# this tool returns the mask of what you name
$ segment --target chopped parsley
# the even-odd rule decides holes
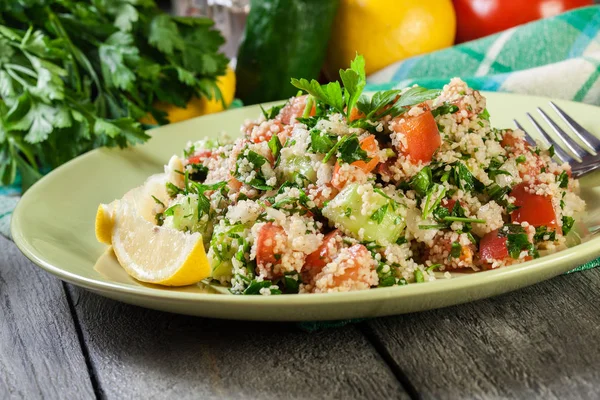
[[[573,227],[574,223],[574,218],[567,216],[563,216],[562,219],[562,231],[564,236],[568,235],[571,231]]]
[[[451,248],[450,253],[450,257],[455,258],[459,258],[461,254],[462,250],[462,248],[461,244],[457,242],[453,242]]]
[[[422,197],[426,195],[429,189],[433,185],[432,178],[432,172],[430,167],[426,166],[420,170],[417,174],[413,176],[409,182],[410,188],[414,190],[418,195]]]
[[[265,157],[251,150],[248,149],[243,151],[238,155],[234,173],[234,177],[247,184],[259,190],[271,190],[274,188],[268,184],[261,167],[269,162]],[[240,164],[246,162],[250,163],[255,174],[253,176],[250,180],[246,180],[246,174],[240,173]]]
[[[312,129],[310,132],[311,139],[310,150],[315,153],[319,153],[326,154],[333,149],[336,144],[337,140],[337,136],[333,135],[330,135],[315,129]]]
[[[452,114],[458,111],[459,109],[456,105],[447,103],[445,103],[440,106],[432,110],[432,113],[434,117],[447,114]]]
[[[268,146],[272,153],[275,160],[275,165],[278,165],[280,157],[280,153],[282,148],[283,147],[279,138],[277,134],[273,134],[271,138],[268,143]]]
[[[374,212],[370,217],[370,220],[374,220],[377,224],[381,224],[387,212],[389,204],[385,204]]]
[[[416,269],[414,272],[414,277],[416,282],[418,283],[422,283],[425,281],[424,278],[423,271],[419,269]]]
[[[568,174],[564,171],[559,175],[557,176],[556,180],[558,183],[560,188],[567,188],[568,186]]]
[[[270,109],[266,110],[260,104],[259,106],[266,120],[270,120],[274,119],[278,115],[282,108],[286,106],[287,103],[285,103],[280,105],[271,107]]]

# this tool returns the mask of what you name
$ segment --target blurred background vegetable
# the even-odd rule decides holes
[[[295,94],[297,90],[290,83],[290,77],[313,79],[318,78],[323,64],[332,27],[332,23],[338,6],[338,0],[251,0],[249,13],[243,39],[239,49],[236,70],[237,80],[236,95],[246,104],[251,104],[286,98]],[[354,58],[354,54],[347,61]]]
[[[3,184],[12,183],[19,170],[25,188],[41,177],[40,170],[53,168],[86,151],[98,146],[126,146],[144,141],[148,138],[138,121],[149,114],[160,124],[169,122],[163,104],[185,107],[193,98],[223,100],[216,80],[226,72],[227,58],[217,51],[224,41],[210,19],[173,17],[162,12],[152,0],[99,0],[83,1],[61,0],[32,0],[0,4],[0,176]]]
[[[348,67],[357,52],[365,57],[367,75],[402,59],[447,47],[453,44],[456,26],[455,14],[451,0],[368,0],[341,0],[334,23],[334,27],[328,49],[325,70],[327,78],[336,79],[339,69]]]
[[[593,5],[595,0],[527,0],[523,1],[505,0],[454,0],[457,17],[457,28],[456,43],[460,43],[486,36],[532,21],[557,15],[574,8]]]

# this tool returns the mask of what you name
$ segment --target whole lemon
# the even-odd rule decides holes
[[[325,69],[328,79],[337,79],[339,69],[348,67],[357,52],[365,57],[367,74],[377,71],[399,60],[451,46],[454,40],[456,29],[456,18],[451,0],[341,0],[332,29]]]
[[[171,123],[177,122],[203,115],[223,111],[224,107],[220,100],[192,97],[184,109],[168,103],[160,102],[155,102],[154,107],[167,113],[167,117]],[[235,84],[236,80],[235,71],[229,65],[225,75],[221,76],[217,79],[217,85],[220,90],[226,105],[230,105],[234,98],[235,92]],[[148,113],[140,122],[153,125],[158,122]]]

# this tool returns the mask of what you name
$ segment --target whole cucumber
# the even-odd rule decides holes
[[[339,0],[251,0],[251,6],[246,25],[244,36],[239,50],[236,71],[237,82],[236,95],[247,105],[292,97],[298,91],[290,83],[291,77],[298,78],[317,79],[324,61],[332,26]]]

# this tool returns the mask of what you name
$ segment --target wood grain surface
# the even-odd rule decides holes
[[[150,398],[166,398],[335,399],[373,398],[400,399],[409,398],[389,368],[371,345],[354,325],[312,333],[302,332],[295,324],[228,321],[189,317],[145,309],[112,301],[70,285],[77,312],[102,394],[109,399],[137,397]]]
[[[79,399],[94,398],[94,393],[73,320],[61,281],[43,272],[23,256],[13,243],[0,236],[0,399],[61,399]]]
[[[600,396],[600,270],[596,269],[559,277],[537,285],[498,297],[469,304],[427,312],[379,319],[369,322],[370,327],[396,364],[422,396],[429,399],[482,398],[596,399]]]

